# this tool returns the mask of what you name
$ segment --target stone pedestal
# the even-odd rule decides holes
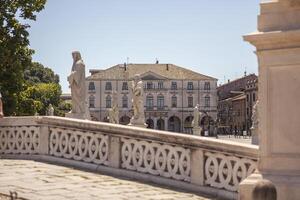
[[[147,127],[147,123],[146,125],[145,120],[139,119],[136,120],[132,118],[130,121],[130,124],[127,125],[132,126],[133,126],[145,128]]]
[[[65,117],[79,119],[86,119],[86,117],[85,113],[67,113],[66,112]]]
[[[193,135],[196,135],[201,136],[201,134],[202,128],[200,127],[194,127],[193,130]]]
[[[258,31],[243,38],[255,46],[259,65],[259,99],[260,103],[259,112],[259,127],[260,139],[259,143],[260,151],[258,168],[262,177],[271,181],[275,184],[277,191],[279,200],[295,200],[300,198],[300,133],[300,120],[299,116],[300,110],[299,102],[300,96],[300,4],[298,0],[279,0],[261,3],[261,13],[258,18]],[[240,186],[240,199],[251,199],[252,190],[246,190],[245,187],[250,188],[251,181],[249,176]]]

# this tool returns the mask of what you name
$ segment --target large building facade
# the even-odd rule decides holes
[[[228,81],[228,83],[222,85],[217,88],[218,92],[218,96],[219,100],[218,105],[219,133],[241,133],[245,131],[249,132],[252,124],[252,109],[257,99],[258,85],[258,76],[254,74],[250,74],[233,81]]]
[[[133,113],[132,108],[132,102],[131,81],[135,74],[139,74],[144,84],[144,95],[145,117],[148,128],[178,132],[191,133],[192,128],[191,125],[193,118],[193,109],[198,103],[200,106],[200,110],[204,113],[200,119],[199,123],[205,130],[209,130],[211,125],[215,120],[217,116],[217,79],[191,71],[187,69],[171,64],[120,64],[104,70],[90,70],[91,75],[86,78],[86,82],[88,94],[90,111],[93,120],[102,121],[108,121],[108,111],[112,104],[112,92],[116,91],[118,95],[119,118],[120,124],[128,124]]]

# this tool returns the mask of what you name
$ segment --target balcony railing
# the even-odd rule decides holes
[[[204,191],[220,198],[237,199],[238,184],[255,171],[258,154],[258,147],[251,145],[242,144],[228,141],[224,141],[196,136],[121,125],[58,117],[14,117],[0,119],[0,150],[1,158],[8,158],[31,159],[58,163],[103,172],[120,175],[143,180],[150,180],[159,184],[177,186],[195,191]]]

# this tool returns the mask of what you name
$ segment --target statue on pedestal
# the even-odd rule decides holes
[[[138,74],[134,76],[134,78],[131,83],[132,96],[133,114],[133,115],[130,121],[130,125],[138,126],[142,127],[146,127],[144,112],[144,106],[143,97],[144,99],[143,83],[139,75]]]
[[[48,117],[49,116],[54,116],[54,109],[52,105],[53,104],[49,104],[47,112]]]
[[[72,105],[72,109],[69,114],[68,112],[66,115],[68,117],[82,119],[90,119],[90,116],[87,116],[88,110],[87,106],[86,105],[86,101],[85,70],[85,65],[81,57],[80,52],[76,51],[74,51],[73,53],[72,51],[73,62],[72,71],[70,75],[68,77],[69,86],[71,89]]]
[[[2,96],[0,92],[0,118],[3,118],[4,117],[3,110]]]
[[[252,113],[252,118],[251,116],[252,123],[252,127],[250,128],[251,130],[252,140],[252,144],[257,144],[258,146],[258,131],[259,117],[258,113],[259,101],[257,100],[253,106]]]
[[[194,135],[199,135],[200,137],[201,133],[201,129],[202,130],[200,126],[199,125],[199,120],[201,117],[201,112],[199,111],[200,107],[200,106],[198,103],[193,110],[194,117],[192,122],[193,132]]]
[[[118,100],[118,95],[116,91],[113,91],[112,94],[112,108],[109,109],[109,121],[110,123],[119,124],[119,115]]]

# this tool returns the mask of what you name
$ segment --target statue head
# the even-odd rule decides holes
[[[141,79],[140,76],[140,74],[135,74],[133,78],[134,81],[137,82]]]
[[[81,55],[79,51],[73,51],[72,53],[73,61],[76,62],[79,60],[81,60]]]

